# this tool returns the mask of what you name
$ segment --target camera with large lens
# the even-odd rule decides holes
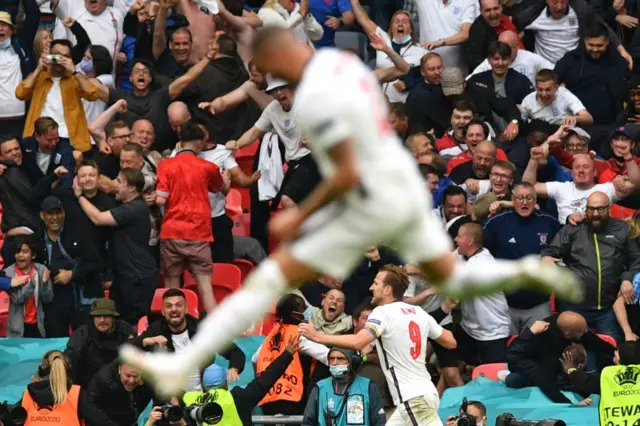
[[[188,417],[200,424],[203,423],[212,424],[210,425],[216,424],[220,422],[223,416],[223,412],[222,408],[218,403],[214,402],[208,402],[201,405],[192,405],[185,408],[185,412]]]
[[[472,416],[467,413],[468,402],[467,398],[464,398],[462,404],[460,408],[460,416],[456,417],[455,421],[457,426],[476,426],[477,424],[476,418]]]
[[[0,404],[0,422],[6,426],[12,425],[13,426],[22,426],[26,423],[27,417],[27,412],[22,406],[18,405],[14,405],[8,404],[6,400],[5,402]]]
[[[566,426],[565,422],[561,420],[552,419],[529,421],[531,420],[523,420],[517,419],[510,413],[504,413],[496,418],[496,426]]]
[[[168,421],[168,422],[172,423],[180,421],[183,417],[183,412],[182,407],[170,404],[167,404],[160,407],[163,419]]]

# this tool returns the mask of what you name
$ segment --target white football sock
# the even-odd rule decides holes
[[[517,279],[521,272],[521,270],[517,262],[513,261],[488,260],[483,262],[475,261],[472,263],[457,263],[452,276],[445,282],[441,285],[440,289],[442,293],[452,297],[462,297],[467,298],[475,296],[486,295],[494,293],[506,289],[519,287],[522,283]]]
[[[271,259],[267,259],[251,272],[244,282],[241,288],[229,296],[212,312],[202,321],[188,351],[188,358],[194,363],[203,368],[215,354],[226,349],[233,340],[238,337],[250,327],[255,320],[262,319],[273,305],[288,288],[287,283],[277,262]]]

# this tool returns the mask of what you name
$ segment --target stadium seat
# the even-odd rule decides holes
[[[238,236],[250,237],[250,213],[241,213],[243,214],[230,217],[233,222],[233,227],[232,231],[233,235]]]
[[[335,46],[340,49],[354,51],[364,63],[368,62],[368,53],[367,49],[368,43],[368,38],[363,33],[348,31],[337,31],[335,34]]]
[[[597,334],[597,335],[600,339],[605,341],[609,343],[617,349],[617,343],[615,339],[611,336],[604,334]]]
[[[147,316],[143,316],[138,322],[137,327],[137,332],[138,336],[145,332],[148,327],[148,318]]]
[[[497,381],[499,380],[498,375],[497,375],[499,371],[507,369],[507,363],[493,363],[491,364],[484,364],[476,367],[473,371],[472,375],[472,379],[475,379],[479,377],[483,377],[490,380]]]
[[[240,288],[242,280],[242,274],[240,268],[234,264],[220,263],[214,263],[213,266],[212,284],[217,286],[228,287],[232,292]]]
[[[195,278],[190,271],[185,271],[183,275],[182,286],[185,287],[197,287],[197,283]]]
[[[511,344],[518,336],[517,334],[515,335],[510,336],[507,342],[507,347],[511,345]]]
[[[241,282],[244,282],[245,278],[254,267],[255,266],[251,261],[243,259],[235,259],[233,263],[236,266],[240,269],[241,273]]]
[[[8,315],[9,314],[0,314],[0,337],[6,337],[7,333]]]
[[[242,215],[243,211],[242,202],[242,196],[240,192],[236,189],[231,188],[229,192],[226,197],[226,202],[225,206],[226,210],[228,216],[232,218],[239,215]]]
[[[8,315],[10,302],[9,296],[7,292],[1,291],[0,292],[0,315]]]

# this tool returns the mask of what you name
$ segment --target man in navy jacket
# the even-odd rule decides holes
[[[496,259],[506,259],[515,260],[533,254],[539,254],[553,239],[561,226],[557,219],[547,214],[538,212],[535,208],[536,200],[535,188],[529,183],[522,183],[515,186],[513,199],[514,209],[502,212],[490,218],[486,223],[484,229],[484,244]],[[548,296],[528,290],[519,290],[510,294],[506,294],[511,318],[511,334],[517,334],[528,328],[537,320],[541,320],[551,314]]]
[[[64,166],[69,173],[61,178],[60,188],[71,188],[75,171],[75,160],[73,154],[73,148],[67,138],[60,138],[58,135],[58,125],[55,120],[49,117],[41,117],[34,123],[34,136],[23,139],[22,145],[23,149],[23,164],[33,184],[37,183],[42,177],[51,173],[60,166]]]

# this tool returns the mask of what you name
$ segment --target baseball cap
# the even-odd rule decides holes
[[[115,316],[113,317],[120,316],[116,309],[114,301],[106,298],[99,298],[93,302],[91,307],[90,316]]]
[[[0,22],[6,23],[7,24],[13,27],[15,31],[15,26],[12,21],[11,16],[9,13],[2,11],[4,12],[0,12]]]
[[[227,373],[225,369],[215,364],[212,364],[204,370],[203,374],[202,383],[207,389],[218,388],[222,386],[226,383],[227,377]]]
[[[350,366],[355,370],[359,367],[359,363],[358,361],[358,365],[354,365],[354,361],[360,359],[360,358],[354,350],[337,347],[336,348],[335,346],[330,349],[329,353],[336,351],[342,353],[348,360]]]
[[[633,141],[637,140],[639,135],[639,126],[632,124],[628,124],[626,125],[617,127],[611,134],[609,138],[610,139],[619,134],[623,135],[632,140]]]
[[[56,211],[60,211],[64,212],[63,205],[59,198],[54,196],[48,196],[42,201],[41,206],[41,211],[49,213]]]
[[[575,133],[579,138],[586,142],[589,142],[591,138],[590,134],[582,128],[574,126],[574,127],[569,128],[568,131],[571,132]]]
[[[270,75],[266,76],[267,87],[265,91],[267,93],[268,93],[278,88],[289,86],[288,82],[282,79],[275,78]]]
[[[442,71],[441,80],[441,87],[443,92],[445,96],[458,95],[464,93],[464,79],[462,71],[456,67],[449,67],[451,68],[446,68]]]

